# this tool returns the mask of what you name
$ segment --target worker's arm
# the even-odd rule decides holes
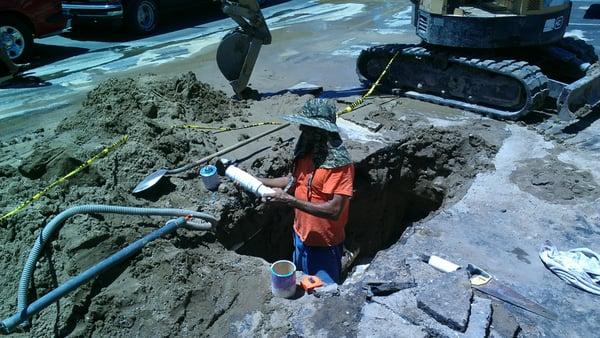
[[[291,175],[289,175],[285,177],[273,178],[258,178],[259,181],[265,185],[269,187],[276,188],[281,188],[281,189],[285,188],[288,184]]]
[[[269,203],[275,203],[282,204],[296,208],[316,216],[333,220],[337,220],[349,198],[350,197],[344,195],[334,194],[332,199],[324,203],[314,203],[298,199],[280,189],[275,189],[275,193],[265,195],[266,201]]]

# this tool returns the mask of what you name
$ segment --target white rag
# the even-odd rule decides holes
[[[540,251],[539,255],[544,264],[554,273],[560,278],[570,284],[593,294],[600,295],[600,255],[587,248],[578,248],[567,251],[558,251],[556,247],[550,242],[546,241]]]

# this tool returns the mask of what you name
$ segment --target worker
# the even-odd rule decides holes
[[[348,218],[349,203],[353,193],[354,166],[347,150],[343,145],[336,122],[336,106],[331,100],[321,99],[311,99],[294,115],[284,116],[285,120],[299,124],[301,134],[294,150],[294,166],[291,174],[286,177],[260,179],[263,184],[273,188],[276,192],[265,196],[265,202],[287,205],[295,209],[293,238],[294,246],[293,261],[297,268],[306,274],[318,276],[324,283],[340,283],[341,275],[341,261],[345,236],[345,228]],[[284,190],[288,186],[290,193]]]
[[[0,62],[6,70],[8,74],[13,75],[17,74],[20,68],[19,65],[15,64],[10,58],[3,46],[0,46]]]

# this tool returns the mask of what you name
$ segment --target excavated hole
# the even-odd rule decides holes
[[[424,218],[443,204],[445,198],[464,194],[473,177],[479,172],[493,167],[490,160],[497,148],[487,143],[484,139],[458,131],[434,130],[421,130],[415,135],[408,135],[405,140],[375,152],[356,164],[355,194],[351,201],[349,222],[346,227],[346,248],[364,259],[372,257],[379,251],[398,241],[405,230],[414,222]],[[244,207],[243,216],[230,226],[227,235],[221,233],[218,237],[226,246],[240,254],[261,257],[270,262],[280,259],[290,259],[292,252],[292,235],[293,211],[284,207],[267,207],[250,200]],[[284,174],[288,171],[282,164],[278,174]]]

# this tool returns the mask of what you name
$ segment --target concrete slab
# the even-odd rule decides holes
[[[503,338],[509,338],[516,337],[520,330],[520,325],[512,314],[508,311],[504,305],[493,301],[492,306],[493,312],[492,317],[492,321],[490,327],[490,337]]]
[[[492,316],[492,311],[491,300],[483,298],[478,297],[474,297],[473,302],[471,308],[471,313],[469,319],[468,327],[465,333],[464,338],[475,338],[486,337],[491,324]]]
[[[408,337],[421,338],[430,337],[425,330],[420,326],[411,324],[399,315],[382,304],[376,303],[369,303],[363,307],[361,320],[358,326],[358,336],[361,337],[373,336],[378,337]]]
[[[468,275],[465,270],[459,270],[441,276],[430,283],[424,283],[419,285],[417,292],[417,306],[426,313],[441,323],[455,330],[463,332],[466,330],[471,310],[471,301],[473,297],[473,292],[470,286]]]

